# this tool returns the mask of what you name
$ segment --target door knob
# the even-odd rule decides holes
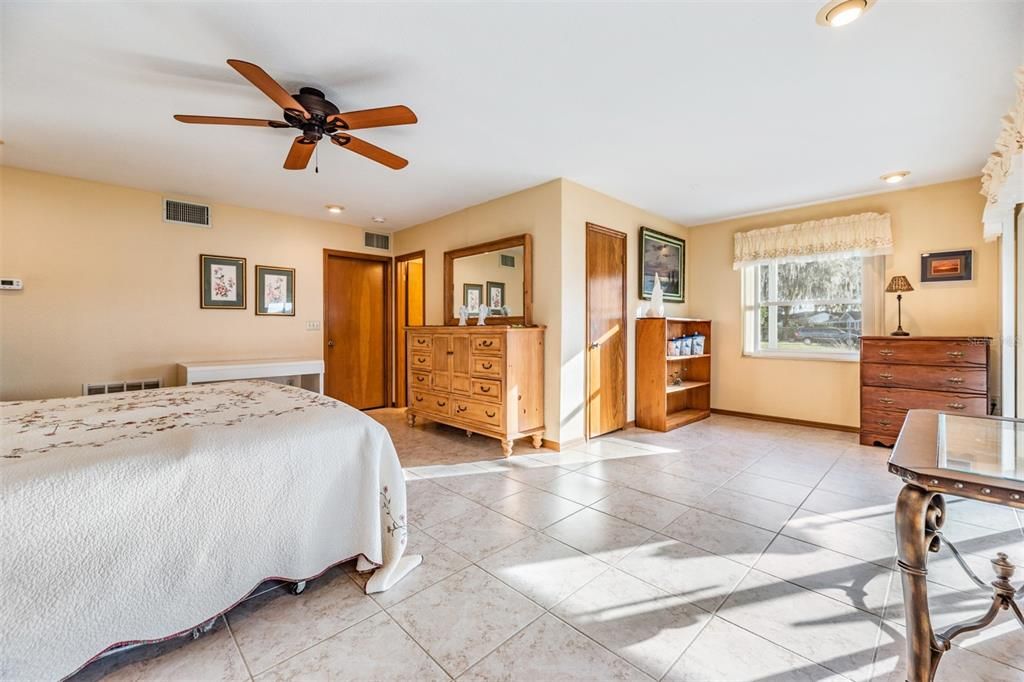
[[[592,349],[596,349],[600,347],[600,343],[598,342],[594,342],[590,344],[589,348]]]
[[[335,342],[332,340],[328,340],[327,342],[327,346],[331,348],[332,348],[335,346]]]

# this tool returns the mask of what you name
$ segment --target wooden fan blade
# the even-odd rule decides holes
[[[228,59],[227,63],[275,102],[283,109],[294,111],[309,120],[310,115],[299,102],[258,65],[235,59]]]
[[[316,142],[306,141],[304,137],[300,135],[295,138],[284,163],[284,168],[291,170],[301,170],[306,168],[316,146]]]
[[[377,127],[411,124],[417,123],[418,119],[412,110],[403,105],[393,106],[334,114],[328,117],[328,123],[333,123],[349,130],[363,129]]]
[[[372,144],[346,134],[338,134],[331,137],[332,143],[361,155],[395,170],[401,169],[409,165],[407,160]]]
[[[192,124],[232,125],[261,127],[284,128],[291,127],[286,122],[261,119],[257,119],[230,117],[196,116],[197,115],[175,115],[174,119],[180,122]]]

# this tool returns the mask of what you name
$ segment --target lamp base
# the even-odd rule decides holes
[[[895,336],[910,336],[909,332],[907,332],[901,329],[897,329],[897,330],[891,333],[890,335]]]

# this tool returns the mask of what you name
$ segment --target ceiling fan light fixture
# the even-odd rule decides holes
[[[384,223],[386,220],[384,217],[380,216],[373,216],[371,220],[375,223],[380,224]]]
[[[897,184],[904,180],[911,173],[908,171],[895,171],[897,172],[892,172],[882,175],[880,179],[889,184]]]
[[[328,212],[332,214],[341,214],[345,207],[338,205],[326,205],[325,207]]]
[[[842,27],[854,22],[870,9],[876,0],[831,0],[818,11],[815,21],[820,25],[835,28]]]

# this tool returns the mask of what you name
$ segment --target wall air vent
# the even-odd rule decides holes
[[[386,234],[381,234],[369,232],[364,232],[364,244],[366,247],[386,250],[390,250],[390,236]]]
[[[169,199],[163,199],[164,213],[163,218],[164,222],[183,224],[202,227],[211,227],[210,214],[210,206]]]
[[[515,268],[515,256],[504,254],[500,254],[500,264],[502,267]]]
[[[82,395],[97,395],[129,392],[161,388],[163,380],[156,378],[140,380],[88,383],[82,385]]]

